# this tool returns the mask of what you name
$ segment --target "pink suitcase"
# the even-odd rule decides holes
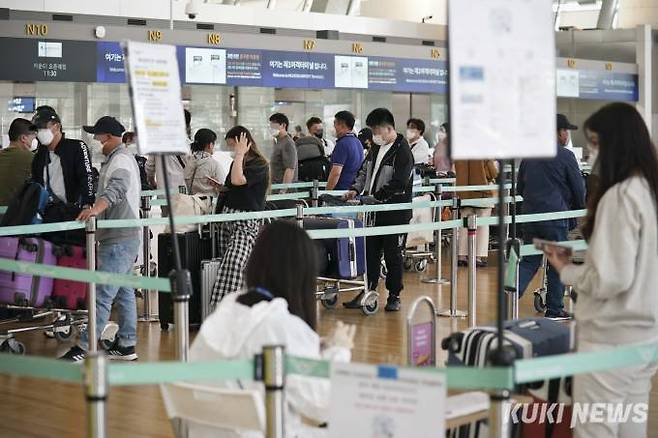
[[[0,303],[21,305],[37,307],[44,307],[51,295],[54,283],[52,278],[12,272],[0,271]],[[44,240],[37,238],[0,237],[0,257],[21,261],[56,266],[56,259],[52,244]]]
[[[54,307],[75,310],[86,309],[87,289],[87,283],[73,281],[60,279],[55,279],[53,284],[52,301]],[[79,246],[73,246],[65,245],[57,248],[56,252],[58,256],[57,262],[57,266],[67,267],[81,269],[87,269],[86,253],[85,249]]]

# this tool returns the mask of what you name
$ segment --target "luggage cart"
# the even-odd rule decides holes
[[[15,334],[28,332],[52,330],[54,338],[59,342],[67,342],[74,334],[76,330],[87,325],[87,311],[55,308],[41,308],[7,304],[0,307],[16,313],[15,317],[0,321],[0,326],[10,326],[6,329],[0,328],[0,352],[6,352],[14,354],[24,354],[26,350],[24,345],[15,338]]]
[[[350,292],[357,292],[357,295],[363,293],[360,303],[360,309],[364,315],[368,316],[377,313],[379,306],[379,296],[378,292],[369,290],[368,286],[367,267],[366,268],[360,279],[342,279],[318,276],[316,290],[316,298],[319,299],[323,307],[327,309],[333,309],[337,307],[339,294]],[[320,204],[326,206],[341,206],[364,205],[371,205],[380,203],[370,196],[364,196],[352,201],[346,201],[339,197],[324,194],[320,196]],[[368,226],[371,219],[371,215],[367,213],[357,214],[356,218],[362,221],[364,227]],[[363,252],[364,262],[367,266],[367,262],[366,256],[367,250],[364,236],[364,250]],[[303,220],[303,209],[298,209],[298,221]]]
[[[404,251],[403,251],[403,266],[406,271],[411,271],[412,269],[421,274],[420,273],[426,270],[429,263],[434,263],[436,261],[435,253],[430,246],[434,241],[433,232],[430,232],[430,239],[423,239],[422,236],[418,237],[410,233],[405,235]],[[423,221],[421,216],[423,212],[421,211],[425,209],[412,209],[414,216],[411,223],[426,223]],[[428,198],[426,200],[431,202],[436,200],[436,196],[431,192],[423,194],[424,195],[418,198]],[[436,208],[430,208],[431,213],[429,217],[429,222],[433,222],[436,216]],[[382,277],[385,277],[385,264],[383,265],[382,272],[383,272]],[[409,242],[409,236],[412,235],[412,241]],[[420,246],[424,247],[419,250],[417,249]],[[422,242],[417,242],[420,239]]]

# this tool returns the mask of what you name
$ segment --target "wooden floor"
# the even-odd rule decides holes
[[[81,388],[75,385],[59,384],[48,381],[0,376],[0,437],[85,437],[84,422],[85,410]],[[342,309],[326,310],[319,305],[319,332],[324,335],[338,320],[358,325],[358,330],[353,357],[356,362],[404,364],[406,360],[405,324],[407,311],[411,302],[418,296],[427,295],[442,309],[449,305],[449,287],[421,283],[418,278],[424,274],[406,273],[401,313],[380,312],[367,318],[358,311]],[[173,437],[172,433],[157,386],[140,387],[112,388],[109,399],[108,420],[110,437]],[[174,359],[174,332],[161,332],[158,323],[139,322],[138,353],[142,362]],[[491,267],[477,271],[477,322],[483,324],[494,320],[496,307],[495,290],[496,269]],[[68,347],[46,338],[41,333],[21,334],[18,339],[27,344],[28,354],[54,357]],[[655,378],[649,417],[649,437],[658,437],[658,378]],[[437,339],[442,339],[454,330],[466,328],[465,319],[439,318]],[[466,296],[467,272],[465,268],[459,268],[458,309],[466,309]],[[522,299],[520,317],[535,316],[530,293]],[[428,274],[433,275],[435,267],[430,265]],[[449,272],[446,264],[444,273]]]

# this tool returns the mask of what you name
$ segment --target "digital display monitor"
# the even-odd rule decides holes
[[[185,71],[184,82],[192,84],[226,84],[226,49],[205,48],[185,47]]]
[[[8,101],[8,111],[18,113],[33,113],[35,109],[35,97],[15,97]]]

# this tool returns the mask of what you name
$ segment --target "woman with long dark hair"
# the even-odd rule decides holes
[[[225,137],[226,145],[232,156],[233,160],[225,184],[226,189],[219,201],[217,207],[217,213],[224,214],[259,211],[263,211],[270,180],[268,161],[259,150],[249,130],[241,126],[236,126],[228,131]],[[249,257],[261,224],[260,220],[250,219],[237,221],[221,222],[219,233],[219,251],[221,262],[211,298],[211,306],[213,307],[226,295],[237,291],[243,287],[243,271]]]
[[[264,226],[257,239],[245,270],[246,284],[242,293],[230,295],[220,302],[214,312],[205,320],[190,350],[190,358],[194,361],[247,358],[252,358],[267,345],[284,345],[288,354],[305,358],[350,361],[355,327],[339,323],[330,335],[324,340],[322,349],[320,338],[315,331],[316,319],[315,289],[318,272],[318,253],[315,245],[305,232],[292,221],[280,220]],[[286,378],[286,401],[289,409],[286,415],[286,436],[312,436],[301,432],[300,414],[319,424],[328,421],[329,395],[329,384],[327,380],[291,375]],[[248,382],[226,382],[225,385],[244,387]],[[207,436],[227,436],[216,432],[212,435],[209,430]]]
[[[554,246],[547,250],[548,259],[559,272],[564,283],[573,286],[578,295],[575,316],[577,323],[577,346],[579,351],[593,351],[636,343],[658,342],[658,158],[647,128],[641,116],[633,106],[623,103],[614,103],[605,106],[590,117],[584,125],[591,153],[596,157],[594,167],[599,177],[596,192],[590,197],[584,233],[589,245],[584,265],[572,265],[566,254]],[[656,366],[648,360],[627,368],[576,375],[574,385],[574,401],[581,403],[597,403],[604,402],[623,405],[624,409],[646,409]],[[587,422],[576,426],[575,437],[646,437],[646,422],[629,422]]]

